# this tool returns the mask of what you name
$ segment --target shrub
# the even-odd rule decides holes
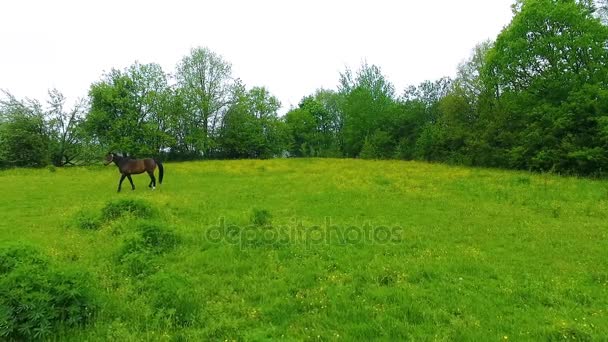
[[[366,138],[363,145],[362,149],[359,155],[360,159],[376,159],[378,154],[375,147],[371,141],[370,139]]]
[[[139,218],[148,218],[153,216],[154,212],[153,208],[149,203],[142,200],[130,199],[122,199],[120,200],[108,202],[102,210],[102,215],[104,219],[109,220],[113,220],[121,217],[125,215],[125,214],[129,214]]]
[[[129,274],[136,275],[145,275],[152,269],[154,256],[168,252],[174,249],[179,243],[179,236],[172,230],[155,223],[143,222],[137,226],[137,233],[126,240],[118,255],[118,260],[126,269]]]
[[[252,211],[250,218],[250,222],[254,225],[259,226],[270,226],[272,223],[272,217],[271,213],[267,210],[254,208]]]
[[[61,268],[50,265],[47,259],[33,248],[18,246],[12,246],[0,249],[0,336],[10,339],[23,340],[30,340],[34,338],[45,338],[62,326],[77,326],[87,323],[92,317],[97,307],[96,300],[88,280],[88,276],[78,271]]]
[[[42,167],[48,164],[49,160],[49,137],[46,133],[44,119],[41,113],[26,113],[22,112],[18,105],[6,113],[6,122],[0,122],[0,166],[17,167]]]
[[[148,287],[152,305],[158,318],[167,323],[173,326],[190,326],[195,322],[198,315],[200,307],[196,300],[196,295],[193,289],[192,282],[187,278],[180,274],[171,272],[160,272],[149,278]]]
[[[0,275],[3,276],[13,271],[22,264],[32,267],[38,267],[42,269],[46,268],[48,265],[48,260],[32,247],[19,245],[13,245],[11,246],[6,246],[0,249]]]
[[[138,234],[127,240],[123,249],[124,253],[130,253],[142,251],[146,251],[155,254],[162,254],[175,248],[179,242],[179,238],[174,231],[170,229],[155,223],[143,222],[138,225],[137,228]]]
[[[95,230],[99,229],[102,223],[99,215],[91,211],[86,210],[82,210],[77,212],[74,218],[74,224],[78,227],[82,229]]]
[[[119,255],[118,261],[122,266],[127,274],[134,276],[145,276],[153,272],[154,265],[154,261],[153,259],[154,255],[147,251],[143,250],[136,250],[127,252],[127,248],[123,248],[122,252]]]

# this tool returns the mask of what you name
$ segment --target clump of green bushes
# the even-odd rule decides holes
[[[144,275],[150,272],[153,265],[153,258],[158,255],[171,251],[176,248],[180,241],[179,236],[171,229],[154,222],[138,222],[135,228],[135,234],[126,239],[118,254],[118,262],[126,268],[127,273],[134,275]]]
[[[0,337],[12,340],[29,340],[46,338],[63,326],[71,327],[84,325],[92,319],[98,307],[96,294],[89,282],[90,277],[81,271],[52,264],[45,255],[32,247],[17,245],[0,247]]]
[[[107,203],[102,210],[102,215],[103,219],[108,220],[113,220],[121,217],[125,215],[131,215],[137,218],[151,218],[155,212],[152,206],[147,202],[142,200],[134,199],[119,199],[121,200],[112,201]]]
[[[178,273],[167,271],[162,271],[150,277],[146,283],[146,287],[148,291],[151,305],[155,311],[156,318],[167,325],[180,327],[191,326],[196,320],[199,314],[200,308],[199,302],[196,299],[196,294],[192,289],[193,285],[189,279]]]
[[[250,223],[256,226],[262,227],[267,226],[271,226],[272,224],[272,215],[268,210],[264,209],[253,208],[251,212],[250,219]]]
[[[102,226],[103,222],[101,218],[98,213],[88,210],[79,210],[75,215],[73,220],[76,227],[86,230],[97,230]]]
[[[83,209],[77,212],[73,218],[73,225],[79,228],[87,230],[96,230],[100,228],[105,224],[123,217],[128,216],[140,219],[145,219],[154,217],[156,211],[148,202],[136,199],[122,199],[108,202],[99,212],[87,209]]]

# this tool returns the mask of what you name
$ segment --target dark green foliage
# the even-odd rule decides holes
[[[148,290],[150,294],[151,304],[156,313],[156,317],[166,324],[170,326],[184,327],[193,325],[197,320],[200,310],[200,305],[197,300],[197,296],[193,289],[193,285],[189,279],[180,274],[166,271],[162,271],[154,275],[146,282]]]
[[[260,226],[268,226],[272,225],[272,215],[268,210],[264,209],[253,208],[251,213],[250,220],[250,221],[253,225]]]
[[[12,113],[5,121],[0,120],[0,165],[11,167],[39,167],[47,165],[49,161],[49,138],[45,128],[43,119],[40,115],[16,113]]]
[[[314,95],[305,97],[300,102],[299,107],[288,112],[285,117],[285,122],[291,137],[291,146],[288,150],[292,156],[305,157],[338,157],[343,155],[340,149],[340,141],[343,117],[339,105],[340,97],[337,93],[327,90],[318,90]]]
[[[487,116],[481,129],[490,134],[486,139],[489,146],[498,155],[504,156],[497,166],[546,171],[551,170],[566,173],[592,174],[607,166],[606,145],[601,139],[601,128],[598,124],[606,114],[606,79],[608,75],[608,52],[605,47],[608,41],[608,28],[599,22],[582,2],[545,0],[522,1],[511,24],[499,35],[494,45],[488,52],[485,65],[481,71],[482,79],[488,90],[494,108],[481,115],[482,120]]]
[[[93,155],[98,148],[115,149],[136,156],[155,156],[163,150],[167,158],[180,160],[204,158],[272,158],[287,155],[297,157],[344,157],[378,159],[414,159],[480,166],[510,168],[584,175],[601,175],[608,166],[608,48],[608,30],[605,3],[571,0],[518,0],[514,6],[514,17],[493,42],[487,41],[478,45],[469,59],[460,65],[455,79],[443,78],[407,87],[400,97],[378,66],[365,63],[355,72],[348,69],[341,73],[337,91],[319,90],[303,99],[283,117],[278,116],[280,102],[263,87],[248,88],[231,76],[232,68],[222,57],[206,48],[196,48],[178,64],[174,86],[169,86],[168,77],[157,64],[135,64],[123,70],[113,70],[90,87],[90,110],[85,120],[81,104],[69,113],[63,110],[64,99],[58,91],[50,91],[52,110],[45,112],[37,102],[18,101],[9,95],[0,108],[0,165],[5,166],[42,166],[50,159],[57,165],[68,164],[74,155]]]
[[[277,112],[280,107],[280,103],[277,98],[271,95],[265,88],[255,87],[247,92],[242,85],[235,92],[235,101],[224,116],[218,139],[218,148],[222,157],[229,158],[257,158],[264,159],[278,156],[287,149],[288,136],[285,123],[277,117]]]
[[[377,153],[375,145],[372,143],[370,139],[366,138],[360,153],[359,157],[363,159],[376,159],[378,153]]]
[[[35,339],[48,337],[61,326],[79,326],[88,322],[93,316],[97,308],[95,296],[89,282],[89,276],[77,270],[66,269],[51,265],[45,257],[33,248],[18,246],[11,246],[0,249],[0,336],[11,339]]]
[[[33,247],[20,245],[13,245],[11,246],[5,246],[0,249],[0,274],[7,274],[13,271],[22,264],[32,267],[46,268],[48,265],[48,259],[45,257]]]
[[[146,222],[140,224],[138,227],[140,238],[137,244],[139,248],[149,250],[155,253],[160,254],[171,250],[175,248],[179,242],[179,238],[174,231],[159,224]]]
[[[149,273],[154,265],[154,257],[172,251],[179,244],[180,240],[178,236],[174,231],[159,224],[148,222],[141,222],[136,226],[135,233],[126,239],[118,254],[118,262],[126,267],[127,273],[134,275],[143,275]]]
[[[171,114],[177,112],[172,108],[174,104],[171,100],[171,91],[168,86],[166,76],[158,64],[142,64],[136,63],[123,71],[114,69],[105,75],[104,79],[92,85],[89,94],[91,101],[91,109],[84,125],[88,135],[95,139],[107,150],[113,150],[127,152],[134,155],[153,155],[158,152],[160,148],[171,144],[173,140],[166,132],[168,124],[176,120]]]
[[[396,143],[396,158],[415,159],[473,165],[525,169],[584,175],[600,174],[608,165],[605,117],[608,112],[608,95],[605,81],[608,77],[608,28],[600,23],[586,4],[578,1],[525,0],[518,2],[512,23],[504,29],[495,42],[479,44],[471,58],[459,67],[458,76],[454,81],[423,82],[420,86],[407,89],[400,115],[389,126],[396,130],[385,129]],[[347,149],[357,150],[356,143],[365,144],[365,156],[378,157],[377,145],[369,134],[363,139],[360,134],[350,141],[348,124],[344,136]],[[374,102],[373,97],[362,98],[360,93],[358,108],[370,108],[362,126],[372,130],[376,124],[372,118],[383,112],[370,105]],[[347,98],[344,109],[348,113],[353,102]]]
[[[95,212],[87,210],[78,211],[74,217],[74,224],[78,227],[82,229],[91,230],[96,230],[100,228],[102,224],[102,220],[99,215]]]
[[[145,222],[138,225],[136,235],[126,240],[120,254],[125,255],[140,252],[148,252],[152,254],[162,254],[175,248],[179,242],[178,236],[170,229],[164,227],[159,224]]]
[[[105,220],[113,220],[118,218],[124,215],[131,215],[138,218],[149,218],[153,216],[155,212],[153,208],[149,203],[142,200],[134,199],[121,199],[114,201],[108,202],[102,210],[102,218]]]

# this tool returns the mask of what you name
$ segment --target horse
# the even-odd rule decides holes
[[[113,153],[110,153],[106,155],[104,163],[106,166],[113,162],[115,163],[122,175],[119,182],[117,191],[120,192],[122,183],[125,178],[129,180],[133,190],[135,190],[134,184],[130,175],[146,172],[149,174],[151,180],[149,186],[153,191],[156,187],[156,180],[154,173],[157,165],[159,169],[159,184],[162,184],[164,171],[163,165],[159,160],[150,158],[142,159],[133,159],[117,155]]]

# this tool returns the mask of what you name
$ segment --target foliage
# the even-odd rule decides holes
[[[253,225],[258,226],[271,226],[272,224],[272,215],[268,210],[264,209],[253,208],[251,212],[250,219],[250,221]]]
[[[166,323],[170,327],[186,327],[191,326],[196,322],[201,309],[199,301],[196,300],[197,296],[193,289],[194,285],[188,278],[178,273],[164,271],[153,275],[150,278],[146,283],[150,295],[151,303],[155,311],[156,318]]]
[[[235,90],[233,101],[223,118],[218,138],[218,147],[220,155],[225,158],[259,158],[263,159],[278,156],[287,148],[287,137],[285,125],[277,116],[277,112],[280,107],[280,103],[277,98],[271,95],[265,88],[255,87],[248,91],[240,84]]]
[[[113,220],[118,218],[126,214],[131,215],[137,218],[151,218],[154,214],[154,208],[147,202],[142,200],[134,199],[122,199],[118,200],[110,201],[102,208],[102,218],[106,220]]]
[[[132,155],[148,155],[157,153],[162,148],[171,145],[171,138],[166,132],[171,121],[170,90],[167,83],[167,77],[158,64],[143,64],[136,63],[123,71],[114,69],[104,76],[102,80],[92,85],[89,94],[91,101],[91,110],[87,117],[85,126],[88,134],[96,139],[106,151],[119,151],[128,153]]]
[[[357,157],[360,153],[365,139],[377,130],[386,127],[390,122],[396,108],[396,103],[394,97],[394,87],[381,72],[379,67],[364,63],[354,76],[348,68],[341,76],[341,82],[339,90],[342,97],[341,107],[343,118],[343,125],[342,134],[344,155],[351,157]]]
[[[124,242],[117,255],[117,260],[119,264],[123,266],[127,273],[134,276],[142,276],[149,275],[156,266],[154,257],[172,251],[178,244],[180,240],[176,233],[172,230],[157,223],[145,222],[141,222],[136,225],[135,230]]]
[[[305,157],[336,157],[341,156],[340,146],[341,142],[342,116],[339,106],[340,96],[335,92],[328,90],[317,90],[315,94],[310,96],[304,97],[297,108],[290,110],[285,116],[285,122],[288,128],[291,138],[291,146],[289,151],[292,156]]]
[[[83,130],[82,123],[88,109],[86,101],[81,99],[74,104],[73,108],[68,111],[64,110],[66,99],[63,94],[56,89],[49,90],[49,98],[48,102],[49,108],[46,118],[51,137],[50,153],[52,163],[57,166],[73,165],[78,159],[82,161],[87,159],[85,152],[88,145]]]
[[[0,163],[4,166],[43,166],[50,160],[57,165],[70,164],[72,160],[97,158],[109,150],[121,151],[129,155],[155,155],[163,152],[167,159],[231,158],[318,157],[344,157],[374,159],[414,159],[480,166],[510,168],[584,175],[600,175],[608,166],[606,130],[608,103],[608,27],[606,23],[606,1],[578,0],[517,0],[513,6],[513,21],[492,41],[485,41],[475,47],[470,57],[459,65],[455,79],[445,77],[406,87],[400,96],[378,66],[365,62],[355,71],[348,68],[340,74],[337,91],[321,89],[302,98],[299,104],[280,117],[280,102],[264,87],[248,88],[232,75],[232,66],[220,55],[204,47],[195,48],[179,62],[173,75],[166,74],[157,64],[135,64],[123,70],[113,70],[91,86],[89,94],[90,110],[86,116],[87,102],[78,102],[71,111],[64,110],[65,99],[56,89],[50,92],[49,110],[45,110],[35,101],[19,101],[10,96],[2,103],[0,123]]]
[[[41,105],[37,101],[27,100],[20,101],[9,93],[4,92],[5,99],[0,100],[0,166],[16,167],[39,167],[47,165],[49,161],[49,147],[50,141],[48,131],[44,119],[44,113]]]
[[[210,152],[212,145],[211,138],[221,122],[221,116],[223,112],[230,103],[230,94],[233,88],[231,73],[232,69],[231,64],[224,60],[223,57],[207,48],[198,47],[191,50],[189,55],[184,57],[177,66],[176,77],[185,112],[187,116],[182,119],[182,129],[186,129],[183,136],[187,139],[178,142],[185,149],[205,154]]]
[[[74,224],[79,228],[87,230],[96,230],[100,228],[103,222],[103,220],[98,213],[93,211],[87,210],[80,210],[75,214],[74,219]]]
[[[482,77],[494,96],[495,106],[509,115],[498,119],[494,125],[511,136],[502,136],[503,141],[500,145],[494,142],[489,143],[507,156],[504,166],[540,170],[554,170],[560,172],[591,174],[606,166],[605,147],[599,139],[598,119],[607,114],[598,109],[604,107],[605,80],[608,75],[607,57],[608,27],[604,26],[594,17],[585,3],[573,1],[531,0],[521,2],[511,23],[499,36],[488,54]]]
[[[70,327],[81,326],[90,321],[98,307],[95,295],[92,289],[87,275],[82,272],[52,265],[43,255],[34,248],[16,245],[5,246],[0,249],[0,336],[11,339],[37,339],[46,338],[64,326]]]

